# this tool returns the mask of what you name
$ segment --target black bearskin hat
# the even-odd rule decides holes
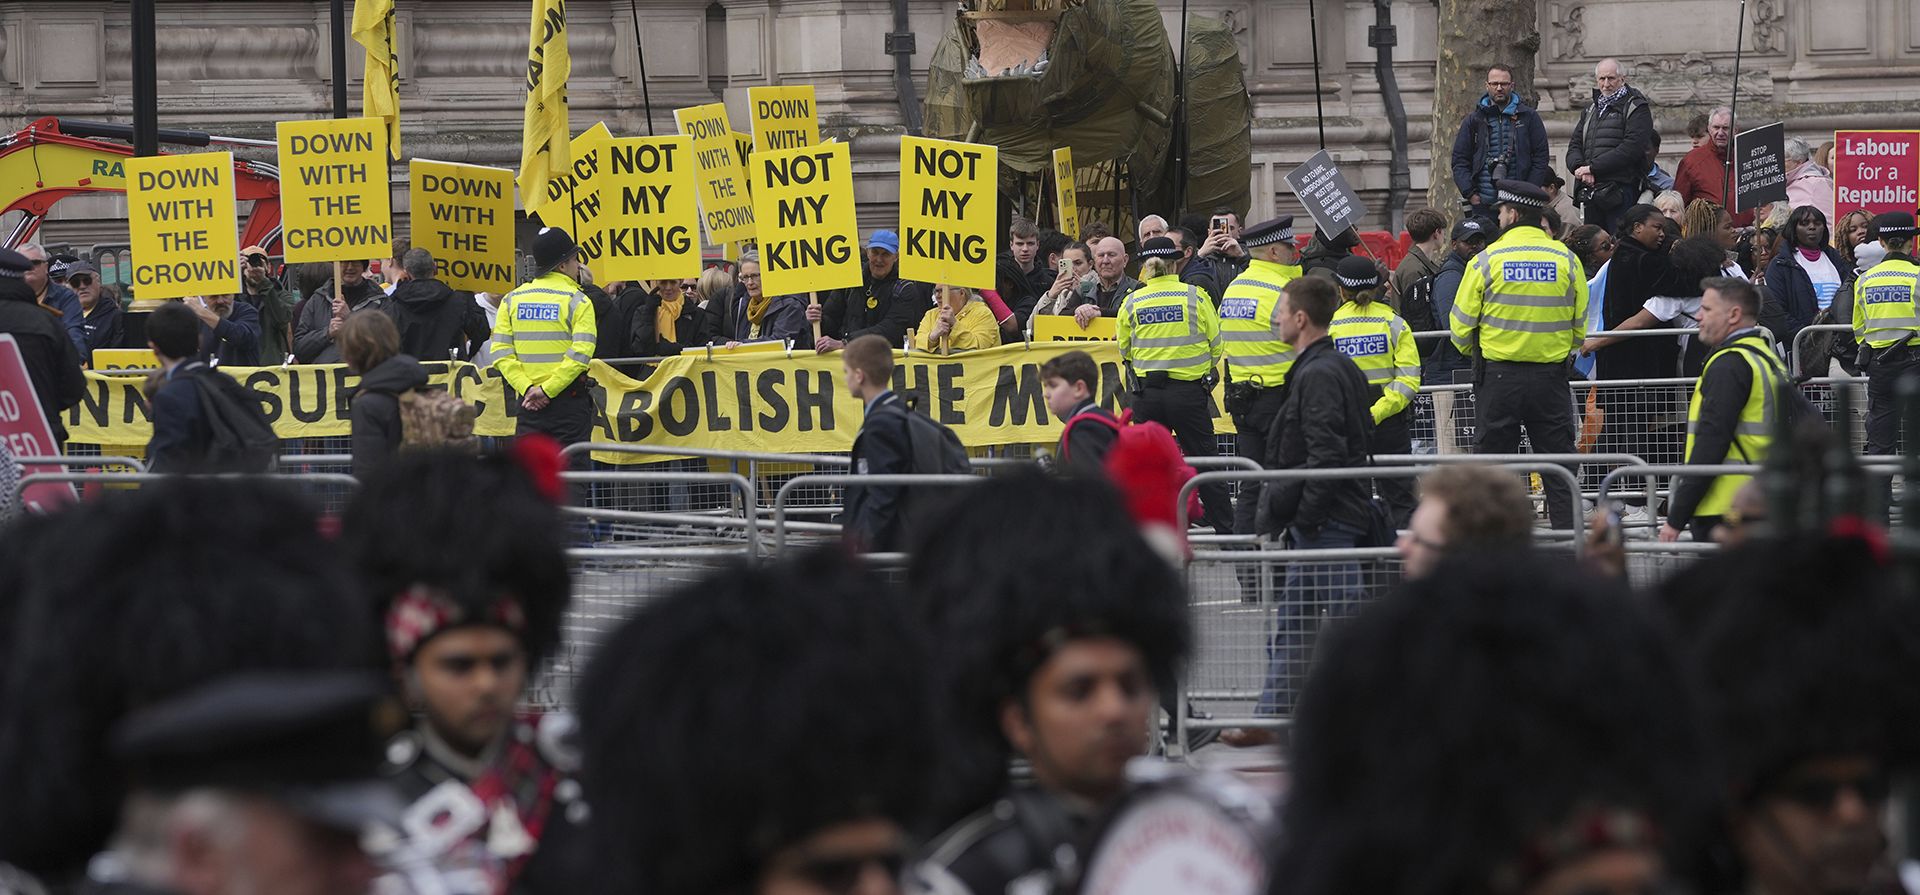
[[[1342,627],[1332,628],[1302,694],[1292,739],[1291,783],[1270,891],[1298,895],[1368,892],[1432,895],[1521,889],[1546,868],[1531,860],[1562,831],[1628,826],[1642,833],[1634,843],[1691,841],[1710,813],[1711,789],[1695,699],[1671,640],[1625,594],[1555,560],[1528,554],[1466,555],[1375,603]]]
[[[434,633],[467,624],[495,624],[519,634],[535,670],[558,644],[562,617],[570,595],[570,577],[565,552],[566,524],[560,512],[518,460],[509,455],[480,456],[451,450],[404,452],[385,465],[362,486],[343,518],[344,540],[383,629],[394,661],[406,662]],[[415,626],[405,645],[396,650],[390,615],[397,602],[424,591],[441,614],[433,623]]]
[[[126,784],[108,750],[112,726],[128,713],[235,671],[261,669],[376,668],[370,624],[343,596],[352,588],[339,549],[319,533],[317,512],[306,500],[280,488],[256,482],[183,478],[150,485],[135,493],[115,493],[0,534],[13,571],[1,574],[9,629],[0,675],[0,788],[7,806],[0,813],[0,858],[52,879],[78,872],[114,829]]]
[[[1025,700],[1027,683],[1049,653],[1042,645],[1055,633],[1111,636],[1136,646],[1161,687],[1169,686],[1190,652],[1191,628],[1185,588],[1178,571],[1147,543],[1116,493],[1105,481],[1022,473],[970,486],[945,513],[930,519],[909,570],[909,588],[932,623],[944,706],[952,713],[944,739],[953,754],[944,757],[940,815],[952,821],[992,799],[1004,788],[1011,749],[1000,728],[1000,708],[1009,699]]]
[[[890,819],[904,827],[916,823],[930,766],[932,700],[925,633],[897,595],[836,548],[769,564],[718,571],[642,609],[600,645],[579,691],[585,797],[592,807],[591,846],[601,862],[594,873],[597,892],[748,892],[772,854],[834,824],[863,819]]]
[[[1769,540],[1709,557],[1669,580],[1661,594],[1693,668],[1705,685],[1709,725],[1723,760],[1729,791],[1737,797],[1754,794],[1796,762],[1811,757],[1866,753],[1899,765],[1907,762],[1916,743],[1914,681],[1920,678],[1920,622],[1912,595],[1886,561],[1884,545],[1867,536],[1826,537]]]

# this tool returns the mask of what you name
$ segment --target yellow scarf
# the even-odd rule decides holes
[[[770,306],[771,296],[763,295],[757,298],[749,296],[747,314],[751,325],[757,327],[762,324],[765,314]]]
[[[663,297],[656,312],[656,337],[662,341],[677,343],[677,321],[685,298],[683,293],[682,297],[669,301]]]

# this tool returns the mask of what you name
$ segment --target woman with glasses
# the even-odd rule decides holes
[[[802,340],[802,333],[806,333],[810,345],[810,329],[804,315],[809,300],[807,295],[767,296],[763,293],[761,266],[756,253],[748,252],[742,255],[735,275],[739,286],[735,291],[733,303],[725,319],[727,345],[732,348],[747,342]]]

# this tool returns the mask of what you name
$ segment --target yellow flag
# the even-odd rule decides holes
[[[519,189],[527,213],[535,213],[549,201],[546,186],[555,174],[570,164],[569,143],[570,139],[566,87],[570,72],[570,56],[567,42],[565,0],[534,0],[527,74],[528,97],[526,101]]]
[[[401,151],[400,136],[399,77],[395,47],[394,16],[394,0],[355,0],[351,34],[366,50],[365,70],[363,77],[363,113],[365,117],[383,119],[388,130],[388,143],[392,158],[399,159]]]

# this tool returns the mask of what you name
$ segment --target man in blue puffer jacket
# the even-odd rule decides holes
[[[1452,166],[1454,181],[1475,216],[1491,220],[1495,213],[1495,180],[1504,178],[1544,185],[1551,165],[1544,125],[1538,113],[1523,103],[1513,91],[1514,81],[1510,66],[1497,65],[1490,67],[1486,81],[1487,90],[1474,109],[1465,118],[1453,143]]]

